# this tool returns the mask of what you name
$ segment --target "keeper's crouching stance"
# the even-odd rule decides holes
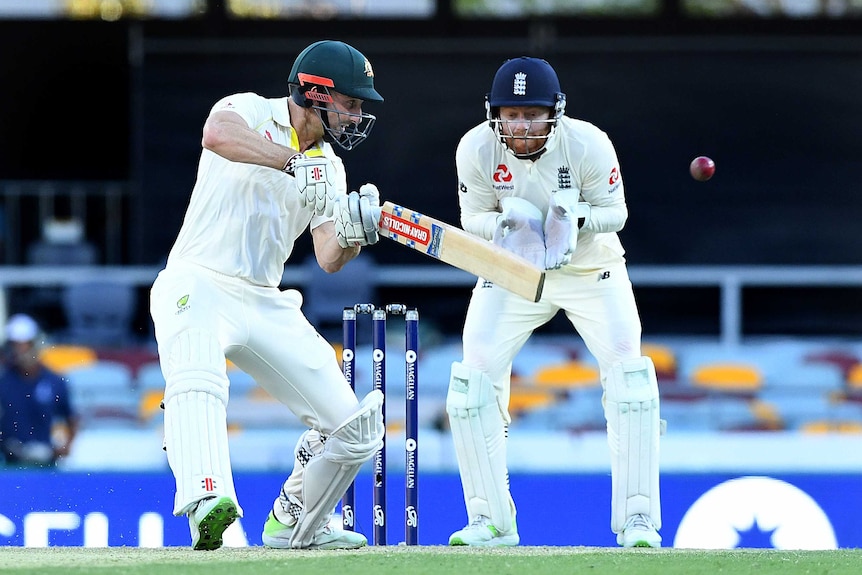
[[[525,258],[547,273],[540,302],[529,301],[481,278],[473,289],[463,329],[463,361],[453,365],[448,396],[448,409],[468,513],[467,526],[450,535],[449,545],[492,546],[519,544],[514,501],[509,492],[505,445],[510,417],[508,410],[513,360],[536,329],[563,312],[599,366],[603,389],[603,403],[612,461],[612,530],[623,547],[660,546],[658,443],[660,429],[658,388],[654,367],[641,351],[642,325],[626,266],[625,251],[618,236],[629,216],[617,153],[608,135],[592,123],[565,115],[566,99],[553,66],[541,58],[521,57],[505,61],[498,69],[485,100],[485,119],[463,135],[455,152],[462,228]]]

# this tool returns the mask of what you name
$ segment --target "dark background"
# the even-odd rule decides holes
[[[352,43],[371,59],[385,103],[366,107],[379,118],[371,138],[355,151],[343,153],[351,188],[372,180],[387,198],[454,223],[458,218],[453,151],[462,133],[484,119],[483,98],[497,67],[507,58],[522,55],[544,56],[555,67],[568,98],[567,114],[591,121],[609,133],[620,158],[631,216],[621,235],[631,265],[724,264],[861,264],[858,236],[862,197],[857,175],[862,139],[862,26],[859,21],[687,21],[670,12],[660,19],[611,21],[570,19],[463,23],[444,15],[431,22],[314,21],[232,22],[217,17],[195,22],[0,22],[0,180],[112,180],[128,182],[132,195],[127,217],[123,264],[157,264],[163,261],[178,230],[194,179],[203,121],[214,101],[231,92],[252,91],[272,97],[286,94],[286,77],[295,55],[311,41],[331,37]],[[746,316],[758,330],[858,333],[862,320],[855,290],[829,290],[807,289],[805,298],[790,290],[752,290],[746,300]],[[646,328],[712,332],[716,294],[710,290],[639,289]],[[411,251],[382,243],[374,248],[374,258],[387,263],[427,263]],[[802,305],[814,320],[795,327],[757,311]],[[702,153],[716,160],[717,174],[703,184],[688,176],[688,162]],[[294,256],[301,259],[311,247],[304,239]],[[462,312],[464,290],[455,290],[456,308]]]

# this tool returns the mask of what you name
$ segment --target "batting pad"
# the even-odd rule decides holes
[[[657,529],[661,527],[659,487],[659,438],[661,427],[659,415],[659,400],[658,385],[653,362],[648,356],[614,363],[607,376],[605,384],[605,412],[611,456],[612,481],[611,526],[613,532],[619,533],[623,528],[627,518],[635,514],[643,514],[651,518]]]
[[[177,336],[171,349],[164,402],[165,410],[165,445],[170,466],[174,474],[176,483],[175,503],[173,513],[178,516],[188,513],[199,500],[215,496],[226,496],[237,502],[229,456],[226,416],[229,383],[225,371],[225,357],[217,341],[210,333],[203,330],[189,330]],[[242,510],[237,506],[238,513],[242,517]]]
[[[505,427],[492,382],[485,372],[466,366],[459,362],[453,362],[451,370],[450,386],[447,396],[447,410],[458,461],[469,521],[479,515],[489,517],[493,525],[501,532],[509,531],[512,527],[514,504],[509,493],[507,468]]]
[[[295,548],[305,548],[309,546],[318,530],[328,522],[335,505],[355,478],[364,463],[383,447],[384,427],[382,415],[383,395],[379,390],[374,390],[363,399],[356,411],[327,438],[322,452],[312,457],[305,465],[302,484],[302,510],[290,539],[290,547]]]

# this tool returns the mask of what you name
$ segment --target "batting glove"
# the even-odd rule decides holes
[[[297,189],[304,203],[305,207],[313,211],[315,215],[322,215],[330,218],[333,214],[336,195],[336,168],[330,159],[322,156],[310,157],[299,155],[293,157],[285,167],[285,172],[294,176]]]
[[[380,205],[380,197],[378,188],[374,184],[366,183],[359,188],[360,206],[360,211],[362,218],[363,229],[368,245],[376,244],[379,239],[378,231],[381,212]]]
[[[380,239],[377,227],[380,217],[380,207],[372,205],[368,196],[364,197],[354,191],[347,195],[338,197],[335,202],[335,218],[334,222],[337,241],[342,248],[373,245]]]
[[[501,199],[503,211],[494,234],[493,242],[501,247],[526,259],[543,270],[545,262],[545,244],[542,226],[542,214],[538,207],[521,198],[510,197]]]

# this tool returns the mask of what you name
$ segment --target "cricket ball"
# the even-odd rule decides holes
[[[715,174],[715,164],[713,160],[705,156],[698,156],[690,163],[690,174],[695,180],[702,181],[707,181]]]

